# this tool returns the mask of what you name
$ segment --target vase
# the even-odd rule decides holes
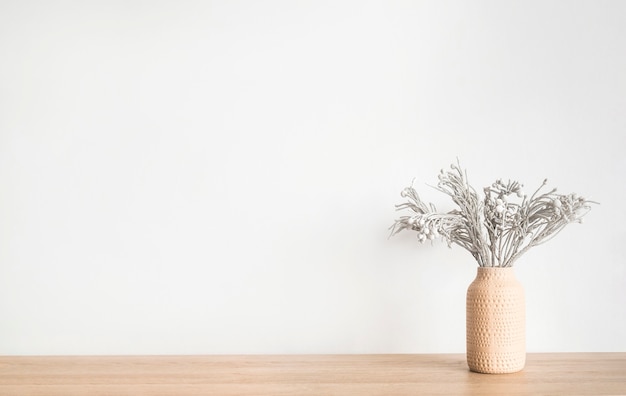
[[[467,362],[470,370],[474,372],[496,374],[517,372],[524,368],[526,356],[525,345],[525,302],[523,286],[517,281],[512,267],[478,267],[476,278],[470,285],[467,292],[466,307],[466,332]]]

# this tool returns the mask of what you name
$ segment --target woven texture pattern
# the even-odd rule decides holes
[[[467,313],[466,319],[467,355],[467,360],[470,370],[483,373],[510,373],[522,370],[525,364],[525,302],[523,288],[514,275],[513,268],[495,268],[479,267],[476,279],[468,288],[466,305]]]

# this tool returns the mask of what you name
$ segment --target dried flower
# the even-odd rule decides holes
[[[574,194],[565,195],[557,194],[555,189],[539,195],[541,189],[547,184],[547,178],[529,199],[522,191],[523,185],[515,181],[504,182],[499,179],[490,186],[484,188],[484,198],[480,200],[475,190],[468,184],[466,172],[461,170],[460,164],[452,164],[448,173],[442,169],[438,176],[438,190],[450,196],[458,208],[446,213],[438,213],[433,204],[426,205],[412,186],[405,188],[400,195],[408,201],[396,206],[397,210],[411,210],[415,215],[398,217],[390,228],[392,236],[404,230],[416,231],[418,241],[433,240],[443,236],[449,246],[456,244],[470,252],[480,266],[497,267],[510,267],[524,253],[532,247],[545,242],[553,237],[571,222],[582,223],[582,218],[596,202],[587,200]]]

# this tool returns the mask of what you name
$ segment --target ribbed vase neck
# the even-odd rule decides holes
[[[515,276],[513,267],[477,267],[477,274],[476,279],[507,279],[514,278]]]

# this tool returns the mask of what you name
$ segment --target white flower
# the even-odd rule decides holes
[[[500,214],[504,212],[506,208],[506,206],[505,202],[501,199],[496,199],[496,212]]]
[[[440,170],[438,187],[441,191],[451,196],[459,208],[446,213],[437,213],[433,205],[429,206],[422,202],[413,187],[408,187],[401,192],[402,196],[408,198],[408,202],[397,206],[400,209],[410,209],[414,213],[398,218],[391,228],[393,235],[404,230],[415,231],[419,242],[441,238],[446,240],[449,246],[455,243],[468,250],[477,259],[479,266],[511,266],[516,259],[529,248],[542,243],[561,230],[563,224],[573,221],[582,222],[582,217],[589,211],[588,201],[576,194],[561,195],[555,193],[556,189],[546,193],[537,195],[539,189],[531,195],[524,194],[523,185],[515,181],[502,182],[500,178],[489,187],[484,188],[484,199],[480,199],[474,190],[468,184],[466,174],[459,166],[451,164],[452,171]],[[540,188],[548,184],[545,178]]]

